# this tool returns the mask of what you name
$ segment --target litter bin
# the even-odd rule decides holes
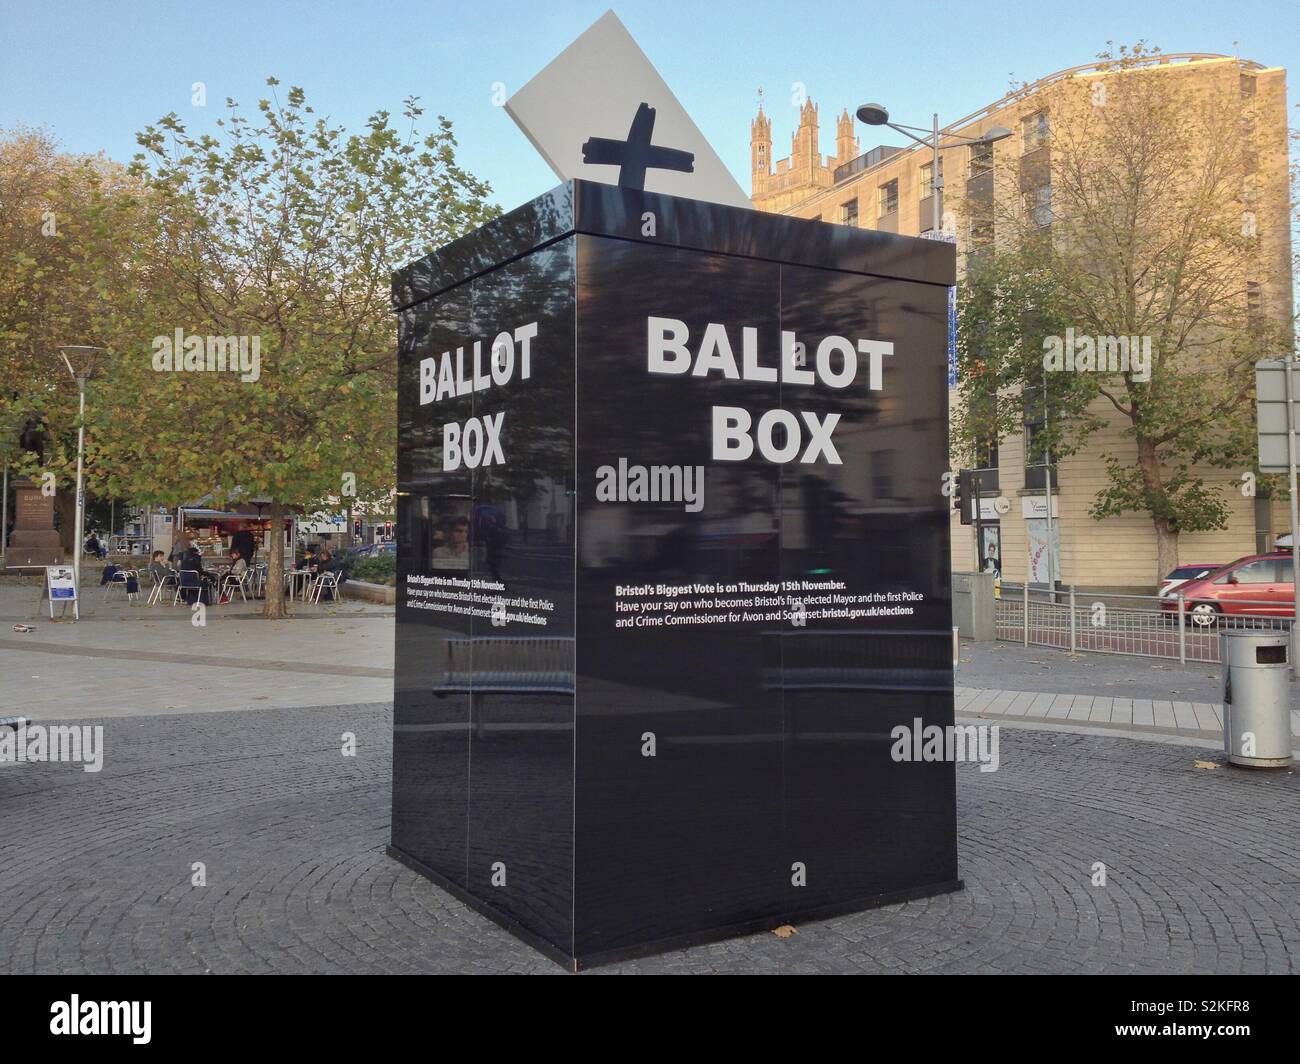
[[[1225,751],[1231,764],[1255,767],[1281,767],[1292,763],[1289,694],[1289,634],[1249,631],[1221,632],[1220,654],[1223,680],[1223,719]]]

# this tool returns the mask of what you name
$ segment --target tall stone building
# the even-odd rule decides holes
[[[817,105],[809,98],[800,106],[798,127],[792,136],[791,155],[772,166],[772,146],[771,123],[761,107],[751,126],[752,197],[765,210],[782,214],[805,199],[813,190],[830,189],[835,185],[835,172],[859,155],[859,143],[854,133],[854,119],[845,109],[837,119],[836,155],[822,156],[819,145],[819,121]]]
[[[818,148],[817,106],[810,100],[801,104],[789,158],[772,158],[772,118],[761,109],[751,125],[752,201],[761,210],[835,223],[955,240],[960,278],[974,256],[997,244],[1000,235],[993,208],[1009,194],[1038,226],[1052,226],[1054,181],[1063,180],[1052,149],[1053,114],[1065,125],[1064,109],[1078,104],[1080,87],[1095,104],[1117,77],[1172,77],[1193,88],[1240,94],[1250,174],[1240,198],[1258,224],[1258,243],[1251,275],[1241,278],[1242,300],[1255,312],[1277,323],[1290,322],[1293,308],[1285,70],[1234,57],[1191,53],[1153,56],[1150,63],[1123,74],[1102,63],[1057,71],[944,127],[966,138],[977,138],[996,126],[1010,129],[1013,135],[992,145],[975,145],[952,138],[942,143],[939,185],[942,233],[934,233],[933,151],[912,143],[875,145],[860,153],[847,109],[837,119],[836,155],[823,157]],[[995,556],[1004,579],[1044,583],[1048,569],[1045,483],[1051,474],[1055,575],[1059,583],[1116,591],[1151,592],[1157,561],[1156,535],[1149,515],[1137,512],[1096,521],[1088,512],[1107,481],[1105,455],[1136,464],[1135,445],[1103,398],[1092,412],[1112,415],[1110,426],[1093,435],[1083,451],[1047,467],[1026,463],[1026,432],[1004,438],[980,462],[984,502],[979,557]],[[1204,467],[1196,470],[1221,491],[1230,513],[1225,529],[1179,535],[1181,563],[1225,562],[1270,546],[1289,520],[1285,501],[1246,497],[1239,489],[1241,472]],[[976,564],[975,534],[953,515],[953,569],[971,570]],[[869,480],[884,491],[870,506],[890,508],[888,468],[868,472]],[[896,120],[922,126],[929,116],[899,115]],[[888,467],[895,446],[881,444],[880,461]],[[890,139],[906,139],[885,127],[877,127]]]

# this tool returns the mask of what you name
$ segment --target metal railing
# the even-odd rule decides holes
[[[1222,605],[1188,601],[1178,592],[1167,597],[1082,593],[1072,586],[1056,591],[1003,581],[995,608],[996,638],[1065,650],[1166,658],[1186,662],[1218,663],[1219,659],[1219,633],[1224,630],[1262,630],[1289,633],[1295,620],[1293,603],[1261,599],[1235,599],[1227,605],[1230,612],[1222,612]]]

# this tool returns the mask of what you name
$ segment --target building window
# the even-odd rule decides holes
[[[1044,438],[1045,415],[1044,406],[1044,390],[1040,387],[1026,387],[1022,396],[1024,413],[1025,467],[1024,488],[1043,490],[1046,486],[1049,472],[1053,489],[1059,488],[1059,477],[1054,455],[1048,455],[1046,442]],[[1049,467],[1045,459],[1049,457],[1054,458]]]
[[[842,224],[852,226],[857,226],[858,222],[858,199],[855,197],[841,205],[841,220]]]
[[[1045,183],[1025,193],[1026,211],[1035,224],[1041,227],[1051,224],[1052,219],[1051,192],[1051,183]]]
[[[1261,284],[1257,281],[1247,281],[1246,286],[1246,304],[1248,319],[1252,325],[1257,325],[1261,318],[1263,306]]]
[[[981,492],[997,492],[1000,488],[998,462],[998,443],[994,441],[976,448],[973,470],[979,477]]]
[[[989,172],[993,167],[993,146],[990,142],[971,145],[969,159],[970,177],[976,177]]]
[[[881,217],[898,212],[898,180],[894,179],[878,187],[879,201],[879,213]]]
[[[1250,74],[1242,74],[1240,77],[1240,91],[1243,99],[1255,96],[1256,81],[1255,76]]]
[[[985,394],[972,397],[967,413],[972,424],[982,426],[980,434],[983,438],[975,442],[971,456],[971,471],[979,477],[980,491],[996,493],[999,489],[999,473],[998,440],[987,428],[995,422],[999,399],[996,394]],[[983,361],[982,351],[978,360]]]
[[[1040,111],[1022,119],[1023,152],[1028,153],[1041,147],[1047,142],[1050,131],[1047,111]]]
[[[934,192],[933,167],[932,163],[922,164],[920,168],[921,198],[929,198]],[[939,172],[941,179],[943,174],[942,160],[941,158]]]

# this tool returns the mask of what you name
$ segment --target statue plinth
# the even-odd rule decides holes
[[[16,481],[14,485],[15,497],[15,527],[10,536],[5,556],[5,568],[36,567],[64,564],[64,554],[59,534],[53,527],[54,512],[53,497],[43,494],[39,485],[30,481]]]

